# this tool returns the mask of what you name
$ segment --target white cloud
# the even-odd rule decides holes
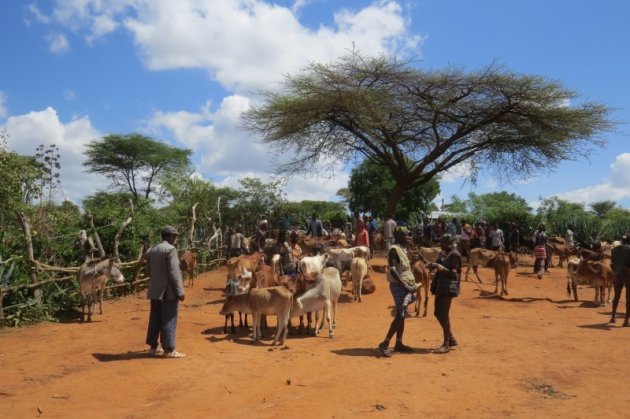
[[[321,26],[314,31],[301,24],[291,9],[261,0],[238,0],[221,2],[213,0],[112,0],[105,2],[101,0],[69,0],[57,3],[54,15],[58,22],[72,30],[86,29],[89,33],[85,38],[90,42],[113,31],[121,25],[131,32],[142,57],[148,67],[155,70],[190,68],[206,69],[223,86],[237,92],[245,93],[261,88],[269,88],[284,74],[294,72],[309,62],[325,62],[333,60],[344,54],[353,46],[367,54],[387,53],[396,54],[412,50],[415,56],[422,38],[407,33],[408,22],[402,17],[402,7],[394,0],[379,0],[358,11],[343,10],[334,15],[335,27]],[[292,6],[295,11],[309,2],[297,0]]]
[[[582,188],[559,194],[556,196],[570,201],[577,202],[589,203],[606,200],[619,201],[630,198],[630,153],[622,153],[616,157],[614,162],[610,165],[610,175],[599,184]]]
[[[6,102],[7,98],[5,93],[1,91],[0,92],[0,118],[5,118],[7,115],[7,111]]]
[[[48,43],[50,52],[61,55],[69,51],[69,43],[65,34],[61,34],[57,33],[58,34],[48,34],[45,38]]]
[[[75,202],[79,201],[84,197],[92,194],[98,190],[104,190],[108,184],[102,177],[85,173],[83,166],[85,144],[102,135],[93,127],[88,117],[77,118],[65,123],[60,121],[55,109],[49,107],[42,111],[36,111],[22,115],[9,117],[4,126],[7,130],[9,136],[8,141],[9,148],[23,155],[34,155],[37,147],[42,144],[46,147],[52,144],[58,145],[61,158],[61,181],[62,195]]]
[[[51,19],[40,11],[37,5],[38,4],[32,3],[27,8],[27,9],[30,13],[36,20],[37,21],[41,23],[50,23]]]
[[[76,93],[74,90],[68,89],[63,92],[63,96],[66,101],[72,101],[76,100]]]
[[[120,28],[128,30],[133,37],[137,49],[147,67],[154,70],[165,70],[187,68],[204,69],[230,93],[217,104],[207,103],[197,110],[155,110],[145,123],[147,131],[155,138],[170,138],[177,145],[192,149],[197,171],[216,182],[235,183],[245,175],[268,179],[273,171],[274,156],[267,146],[258,142],[239,128],[241,114],[249,108],[251,92],[261,88],[275,88],[283,74],[293,73],[310,62],[332,62],[353,47],[365,54],[374,55],[380,53],[399,56],[409,51],[416,55],[422,38],[408,34],[409,22],[404,18],[402,5],[392,0],[376,0],[368,6],[356,10],[344,9],[334,14],[334,24],[313,29],[301,24],[296,13],[313,0],[295,0],[291,7],[283,7],[270,1],[254,0],[217,1],[211,0],[57,0],[52,16],[55,24],[83,36],[91,43]],[[331,199],[338,189],[347,186],[348,176],[341,167],[330,181],[318,176],[295,178],[288,182],[286,189],[290,199]],[[50,38],[51,50],[61,53],[70,48],[66,37]]]

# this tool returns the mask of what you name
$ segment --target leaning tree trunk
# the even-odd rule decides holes
[[[99,250],[99,255],[102,260],[106,257],[106,254],[99,235],[94,225],[93,216],[90,211],[86,212],[86,216],[91,227],[94,233],[94,238],[96,242],[96,244]]]
[[[196,208],[198,204],[198,202],[197,202],[192,206],[191,213],[191,217],[188,231],[188,235],[189,247],[194,247],[194,234],[196,219]]]

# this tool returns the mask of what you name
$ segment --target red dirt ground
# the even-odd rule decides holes
[[[540,281],[530,274],[532,261],[525,257],[521,266],[510,273],[510,295],[506,300],[480,297],[481,287],[470,282],[462,284],[463,294],[455,300],[451,311],[453,330],[461,345],[446,356],[431,353],[441,342],[441,329],[432,314],[433,300],[429,304],[429,317],[407,319],[405,343],[417,349],[414,354],[396,354],[390,359],[376,357],[376,345],[382,340],[390,322],[392,302],[383,273],[371,272],[377,289],[360,303],[351,302],[348,286],[340,298],[335,339],[328,339],[326,328],[320,337],[289,336],[287,350],[271,349],[269,340],[254,346],[243,329],[235,337],[223,334],[223,317],[219,315],[226,272],[224,268],[198,276],[180,309],[177,349],[189,355],[186,359],[157,359],[146,356],[144,342],[149,305],[143,294],[105,302],[105,314],[91,323],[46,323],[20,329],[0,329],[0,413],[5,418],[44,417],[217,417],[234,418],[257,417],[497,417],[628,417],[630,413],[630,329],[608,324],[610,307],[597,307],[590,303],[595,291],[580,286],[580,303],[566,296],[566,271],[556,267]],[[484,289],[492,291],[490,269],[480,269]],[[385,264],[383,258],[374,258],[372,264]],[[619,307],[623,317],[624,298]]]

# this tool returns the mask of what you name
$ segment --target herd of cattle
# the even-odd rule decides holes
[[[297,263],[297,275],[282,275],[279,254],[266,255],[260,251],[231,258],[227,262],[227,276],[226,299],[220,312],[225,318],[224,333],[228,333],[228,321],[231,321],[231,332],[235,334],[234,313],[239,312],[239,325],[247,327],[247,315],[251,315],[253,323],[253,342],[260,339],[260,327],[266,325],[265,315],[276,315],[278,326],[273,343],[284,344],[292,318],[299,317],[301,331],[305,326],[303,317],[307,316],[308,330],[315,335],[328,323],[329,337],[333,338],[336,322],[337,304],[341,291],[351,277],[354,301],[362,301],[362,295],[374,292],[374,284],[368,274],[369,269],[370,249],[364,246],[350,247],[344,239],[317,241],[302,236],[300,243],[305,255]],[[567,291],[578,302],[577,285],[592,285],[595,289],[595,302],[601,304],[609,303],[614,275],[610,265],[611,249],[619,243],[601,243],[597,250],[568,246],[560,237],[550,237],[547,247],[550,267],[552,255],[559,255],[559,268],[567,261]],[[81,294],[83,298],[82,320],[87,316],[90,322],[95,303],[99,302],[102,315],[102,296],[106,281],[124,282],[124,278],[120,270],[111,258],[99,262],[82,266],[77,275]],[[467,282],[471,268],[480,283],[477,267],[492,268],[495,273],[495,294],[507,295],[510,269],[515,266],[519,255],[515,253],[476,248],[464,260],[466,267],[464,278]],[[430,278],[428,263],[435,262],[441,251],[435,247],[416,247],[409,243],[413,274],[418,285],[415,307],[415,316],[426,316]],[[187,251],[180,256],[180,267],[183,273],[188,275],[188,286],[193,286],[197,260],[193,251]],[[311,313],[315,313],[315,323],[312,322]],[[519,253],[532,251],[523,249]]]
[[[314,242],[302,238],[301,243],[307,254],[298,263],[298,275],[281,275],[279,254],[268,257],[259,252],[228,259],[227,265],[227,281],[235,285],[226,291],[226,299],[220,312],[225,318],[224,333],[228,333],[228,321],[231,321],[231,332],[235,334],[234,313],[239,312],[239,325],[247,327],[247,315],[251,314],[253,318],[253,341],[260,339],[260,324],[265,324],[264,315],[277,315],[278,326],[273,344],[284,344],[292,318],[300,318],[300,330],[304,327],[304,315],[308,316],[308,330],[317,335],[327,322],[329,329],[329,338],[334,336],[338,298],[349,277],[352,279],[352,294],[355,301],[361,301],[362,291],[366,291],[364,281],[370,283],[367,292],[373,292],[374,286],[368,275],[370,251],[366,246],[350,247],[343,241],[329,240],[322,246],[313,246]],[[613,244],[602,243],[599,251],[567,246],[562,238],[551,237],[548,246],[548,256],[558,255],[560,268],[566,260],[568,279],[567,290],[578,302],[577,285],[591,285],[595,287],[597,302],[604,303],[604,290],[608,291],[607,301],[609,301],[614,276],[610,266],[610,255]],[[507,295],[510,269],[517,264],[518,255],[514,253],[476,248],[464,260],[466,267],[464,278],[467,282],[471,269],[479,282],[478,267],[491,268],[495,273],[495,294]],[[426,316],[430,275],[427,263],[436,262],[441,250],[435,247],[416,247],[411,244],[409,251],[411,258],[413,274],[418,285],[415,307],[415,316]],[[314,326],[311,321],[310,313],[315,313]],[[318,316],[322,309],[321,322]]]

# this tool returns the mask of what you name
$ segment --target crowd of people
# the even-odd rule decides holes
[[[443,329],[443,342],[435,353],[447,353],[458,344],[451,327],[450,310],[453,298],[459,296],[462,258],[468,256],[475,247],[516,251],[520,245],[520,234],[516,222],[510,222],[508,232],[504,233],[497,224],[489,224],[481,219],[472,225],[464,220],[453,219],[447,223],[440,219],[433,223],[426,220],[422,229],[428,245],[438,242],[441,250],[436,262],[425,264],[431,271],[435,271],[429,291],[435,296],[434,315]],[[175,349],[175,339],[179,301],[186,299],[175,245],[179,233],[173,226],[166,226],[161,231],[162,242],[147,251],[145,255],[149,265],[151,277],[147,295],[151,303],[146,341],[149,346],[149,353],[170,358],[181,358],[186,356]],[[380,356],[391,357],[390,342],[395,337],[393,352],[410,352],[414,350],[403,343],[407,306],[415,300],[417,285],[412,270],[407,247],[410,242],[407,228],[398,225],[391,213],[383,223],[381,230],[387,251],[387,278],[395,309],[395,314],[383,341],[377,346]],[[228,236],[228,257],[234,257],[250,251],[249,245],[264,253],[280,254],[282,274],[297,276],[297,261],[304,255],[299,243],[299,234],[286,215],[282,220],[278,237],[272,237],[267,219],[260,219],[253,243],[249,243],[240,226],[236,226]],[[630,232],[622,237],[621,244],[612,250],[611,267],[615,275],[611,323],[616,321],[616,313],[620,297],[625,286],[626,310],[623,326],[630,327]],[[357,214],[354,223],[348,221],[343,232],[351,245],[373,247],[375,236],[379,230],[375,219]],[[540,224],[534,235],[534,271],[540,279],[543,270],[547,271],[547,237],[545,225]],[[314,213],[306,229],[306,235],[318,239],[328,234],[318,216]],[[574,245],[574,229],[569,225],[564,238],[567,245]],[[459,233],[459,241],[454,239]]]

